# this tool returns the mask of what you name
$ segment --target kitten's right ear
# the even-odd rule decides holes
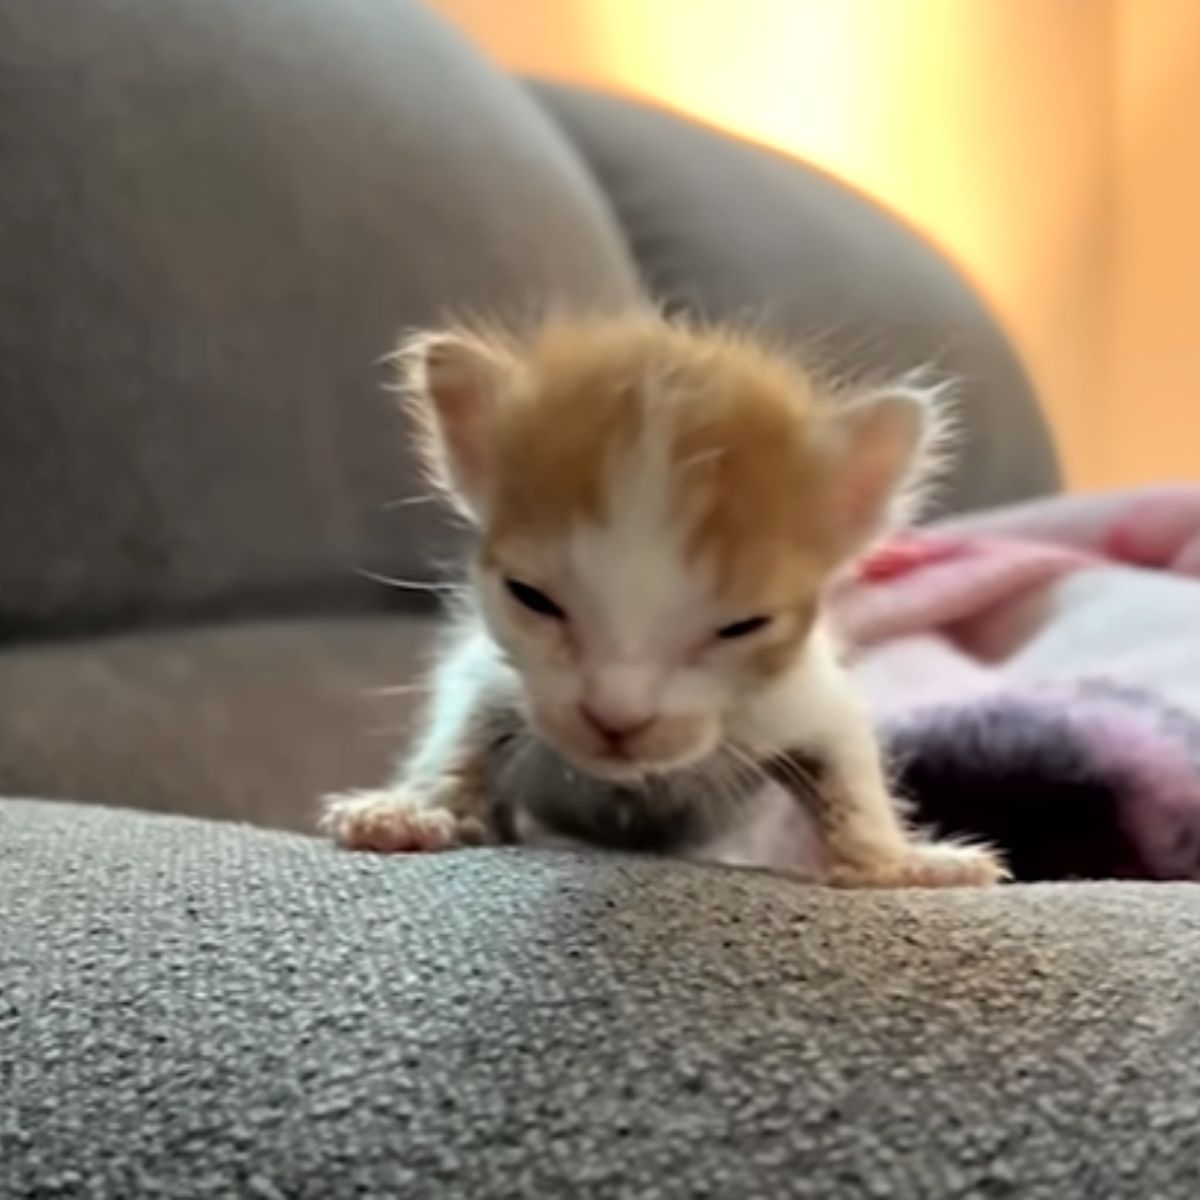
[[[923,387],[911,380],[905,380],[847,399],[834,412],[831,425],[837,452],[834,501],[831,507],[836,520],[838,551],[844,558],[861,552],[870,542],[909,523],[919,506],[920,492],[936,465],[936,456],[945,437],[946,421],[940,387]]]
[[[487,506],[493,476],[495,419],[502,389],[512,366],[494,346],[468,332],[420,332],[407,339],[396,354],[403,390],[418,425],[417,445],[427,476],[467,518],[480,522]]]

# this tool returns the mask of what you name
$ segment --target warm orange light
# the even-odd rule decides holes
[[[638,92],[819,164],[872,194],[919,227],[959,263],[994,306],[1029,362],[1059,435],[1072,480],[1088,486],[1164,474],[1200,474],[1200,438],[1188,443],[1182,389],[1185,375],[1200,377],[1200,333],[1191,335],[1192,314],[1200,311],[1200,226],[1189,214],[1200,207],[1200,80],[1200,5],[1190,0],[708,0],[441,0],[440,7],[513,68]],[[1186,66],[1168,89],[1176,147],[1138,153],[1134,143],[1148,128],[1139,98],[1162,86],[1161,57]],[[1113,380],[1147,374],[1140,360],[1152,344],[1171,362],[1133,401]],[[1168,336],[1153,284],[1174,280],[1163,292],[1183,305]]]
[[[1109,408],[1114,432],[1109,471],[1120,480],[1170,477],[1200,478],[1200,5],[1193,0],[1157,0],[1153,3],[1120,0],[1118,92],[1117,250],[1113,272],[1112,349]]]

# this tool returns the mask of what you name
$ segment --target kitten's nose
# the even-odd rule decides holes
[[[642,712],[619,711],[615,709],[598,708],[593,704],[581,702],[579,708],[581,716],[592,729],[610,743],[617,744],[636,735],[651,726],[656,719],[653,715],[647,716]]]

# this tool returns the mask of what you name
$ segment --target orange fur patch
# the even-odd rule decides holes
[[[540,537],[563,532],[575,521],[604,522],[612,458],[633,444],[642,430],[645,370],[652,358],[638,323],[594,322],[564,323],[543,326],[522,354],[520,373],[499,416],[496,432],[496,487],[487,535],[492,543],[512,535]]]

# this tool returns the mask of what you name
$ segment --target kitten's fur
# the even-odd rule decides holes
[[[829,576],[907,514],[907,504],[926,467],[937,424],[929,393],[904,385],[838,396],[795,362],[738,331],[694,328],[640,312],[625,317],[548,320],[524,337],[463,328],[414,337],[398,355],[430,479],[479,530],[467,608],[435,673],[427,725],[395,781],[380,791],[334,796],[326,802],[322,827],[345,847],[422,852],[496,838],[543,841],[565,835],[722,861],[777,867],[838,885],[986,885],[1002,876],[1000,865],[985,849],[920,841],[906,830],[889,793],[876,740],[821,622],[821,595]]]

